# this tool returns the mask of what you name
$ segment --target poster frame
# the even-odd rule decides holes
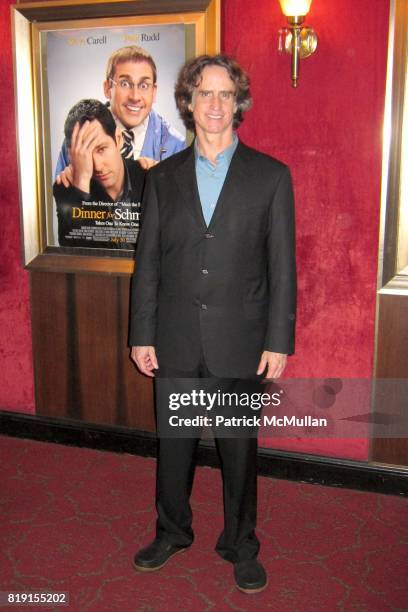
[[[43,127],[43,108],[40,57],[38,39],[39,33],[47,27],[70,27],[70,22],[74,22],[81,27],[106,27],[130,24],[130,19],[134,25],[145,24],[181,23],[194,25],[193,55],[204,53],[216,53],[220,51],[220,22],[221,0],[136,0],[90,1],[86,2],[53,0],[48,2],[22,2],[11,7],[12,26],[17,146],[21,226],[22,258],[24,266],[30,269],[61,272],[103,273],[125,275],[132,275],[134,264],[134,253],[130,251],[119,253],[107,249],[97,254],[94,249],[81,249],[49,246],[47,236],[47,186],[45,182],[45,165],[44,152],[49,144],[49,135]]]

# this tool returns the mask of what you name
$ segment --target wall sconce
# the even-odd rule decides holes
[[[292,86],[297,88],[297,83],[299,76],[299,60],[307,57],[314,53],[317,47],[317,36],[313,29],[302,25],[309,11],[312,0],[279,0],[282,12],[287,18],[289,26],[279,30],[279,44],[278,48],[280,53],[285,53],[292,54],[291,71]]]

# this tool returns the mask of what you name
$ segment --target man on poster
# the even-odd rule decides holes
[[[103,103],[97,100],[89,99],[78,102],[69,112],[64,127],[66,141],[69,146],[72,174],[72,182],[68,187],[55,183],[53,191],[57,206],[59,245],[66,246],[120,249],[133,249],[138,235],[140,216],[140,205],[144,184],[145,172],[140,165],[122,158],[120,151],[121,139],[119,131],[109,110]]]
[[[289,170],[284,164],[243,144],[235,133],[251,103],[248,78],[237,63],[226,55],[198,57],[186,63],[180,72],[176,87],[176,103],[187,128],[195,130],[196,138],[192,146],[149,171],[143,205],[143,221],[136,254],[137,264],[133,281],[130,332],[131,356],[141,372],[148,376],[155,376],[157,420],[160,424],[169,413],[169,399],[186,391],[192,395],[196,390],[190,381],[201,380],[204,387],[229,392],[245,388],[259,389],[261,378],[276,379],[282,374],[289,354],[293,353],[296,292],[293,193]],[[217,541],[216,550],[221,557],[233,563],[236,586],[246,593],[260,592],[267,584],[266,572],[257,558],[260,545],[255,533],[256,519],[256,481],[257,435],[229,437],[214,431],[222,468],[224,495],[224,529]],[[193,543],[192,514],[189,502],[194,473],[194,455],[200,438],[196,431],[182,438],[159,436],[156,509],[158,514],[156,540],[136,554],[133,565],[140,571],[152,571],[160,568],[175,554],[189,547]]]
[[[109,57],[106,70],[106,79],[103,84],[104,93],[108,101],[108,105],[122,136],[122,144],[121,151],[123,158],[139,159],[145,168],[150,167],[155,162],[160,161],[185,148],[185,138],[180,134],[162,117],[153,108],[157,93],[157,70],[156,65],[151,55],[141,47],[133,45],[118,49]],[[69,156],[66,142],[62,147],[58,158],[55,175],[58,176],[69,164]]]

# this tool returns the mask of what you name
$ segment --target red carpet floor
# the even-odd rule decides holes
[[[231,565],[218,557],[213,549],[223,521],[220,473],[210,468],[198,468],[192,498],[196,539],[191,549],[175,557],[160,572],[148,574],[137,573],[130,563],[136,550],[150,542],[154,534],[154,498],[155,460],[4,437],[0,437],[1,473],[0,489],[1,527],[0,590],[24,591],[37,589],[70,592],[70,607],[53,609],[81,611],[174,611],[273,610],[278,612],[355,611],[379,612],[408,610],[408,499],[259,477],[258,535],[262,544],[260,557],[270,575],[267,590],[255,595],[242,594],[234,586]],[[27,610],[27,606],[1,609]]]

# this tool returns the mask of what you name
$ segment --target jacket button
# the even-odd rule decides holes
[[[209,233],[206,233],[205,236],[206,239],[209,239],[214,238],[214,235]]]
[[[206,269],[202,269],[201,271],[203,275],[207,275],[208,274],[208,270]]]

